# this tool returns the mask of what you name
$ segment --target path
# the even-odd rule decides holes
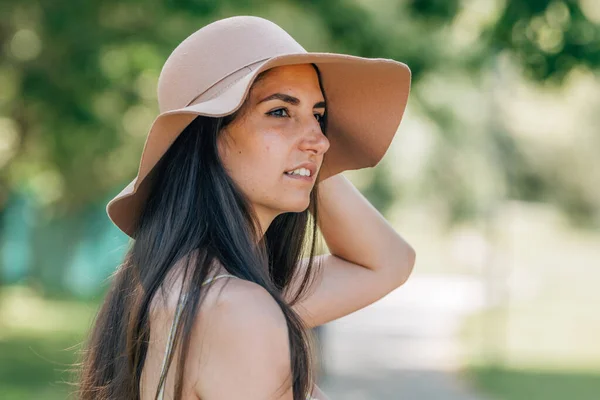
[[[324,374],[320,386],[334,400],[391,399],[426,400],[482,400],[481,396],[473,394],[465,383],[460,381],[455,373],[460,366],[461,348],[457,335],[463,317],[483,306],[483,289],[480,282],[471,278],[453,275],[420,275],[414,274],[407,283],[378,302],[351,315],[326,325],[323,331],[324,348],[322,352]]]

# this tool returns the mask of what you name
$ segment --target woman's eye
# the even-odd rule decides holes
[[[283,108],[279,109],[277,109],[269,112],[266,114],[272,115],[278,117],[285,117],[289,116],[287,109]],[[281,112],[285,114],[283,116],[281,113]]]
[[[323,121],[324,115],[317,113],[313,115],[315,116],[315,117],[319,123],[322,123]]]

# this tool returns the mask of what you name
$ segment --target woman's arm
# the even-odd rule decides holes
[[[319,188],[319,217],[317,222],[331,254],[318,257],[322,263],[322,272],[307,297],[293,307],[310,327],[314,327],[349,314],[377,301],[406,281],[412,271],[415,260],[415,253],[411,246],[395,231],[385,219],[368,201],[343,175],[338,174],[321,182]]]
[[[411,246],[396,232],[386,220],[353,185],[344,175],[338,174],[322,182],[319,187],[320,192],[319,201],[319,217],[318,224],[331,254],[373,271],[387,274],[395,278],[396,283],[403,284],[412,271],[415,257],[415,253]]]

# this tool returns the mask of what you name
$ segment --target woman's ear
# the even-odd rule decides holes
[[[219,157],[221,161],[225,160],[229,151],[230,146],[229,142],[231,139],[229,132],[226,126],[225,128],[222,128],[217,137],[216,142]]]

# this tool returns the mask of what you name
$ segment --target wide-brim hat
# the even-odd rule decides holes
[[[406,64],[391,59],[367,58],[341,54],[308,52],[283,29],[269,20],[252,16],[237,16],[216,21],[196,31],[177,46],[165,62],[158,80],[158,94],[159,112],[150,129],[142,153],[137,176],[116,196],[107,204],[106,211],[112,222],[127,235],[134,238],[137,221],[150,189],[150,172],[184,128],[199,115],[217,117],[232,114],[242,105],[254,80],[261,72],[277,66],[312,63],[318,67],[327,101],[327,135],[331,146],[325,155],[319,175],[319,181],[343,171],[371,167],[379,162],[387,150],[398,128],[405,110],[410,88],[411,73]]]

